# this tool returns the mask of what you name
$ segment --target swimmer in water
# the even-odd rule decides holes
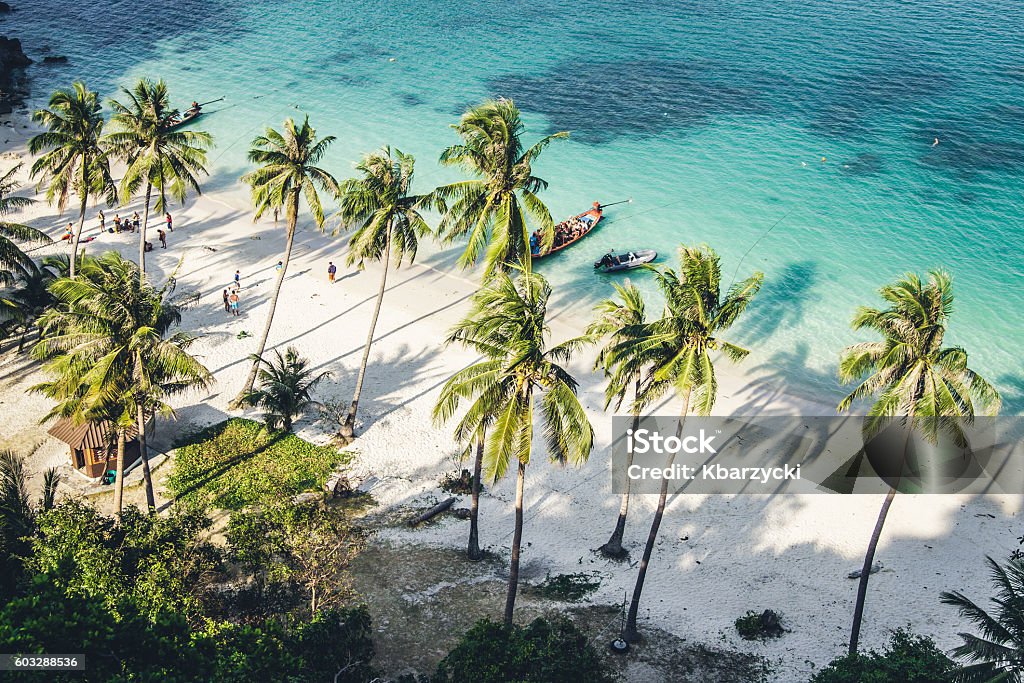
[[[823,162],[823,163],[827,161],[827,157],[823,156],[821,158],[821,162]]]
[[[933,147],[938,145],[940,142],[939,138],[937,137],[935,137],[933,142],[931,146]]]

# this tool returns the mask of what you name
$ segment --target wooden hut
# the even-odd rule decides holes
[[[76,469],[89,478],[98,478],[116,467],[116,437],[110,423],[106,421],[97,421],[87,422],[77,425],[67,418],[61,418],[47,431],[51,435],[69,445],[71,463]],[[126,431],[125,458],[125,471],[140,460],[140,449],[137,437],[137,430],[134,424]],[[153,432],[153,422],[152,418],[147,425],[147,436]]]

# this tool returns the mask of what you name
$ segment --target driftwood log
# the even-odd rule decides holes
[[[409,526],[414,527],[424,522],[428,521],[439,514],[449,509],[456,501],[458,497],[452,496],[439,503],[418,516],[408,521]]]

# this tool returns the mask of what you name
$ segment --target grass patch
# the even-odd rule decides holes
[[[167,485],[179,499],[200,502],[231,510],[238,510],[253,504],[289,497],[305,491],[320,490],[335,466],[349,461],[352,454],[338,451],[332,446],[317,446],[287,432],[269,433],[260,422],[238,418],[233,418],[199,431],[177,448],[173,470],[167,480]]]
[[[752,610],[735,620],[735,626],[739,635],[746,640],[763,640],[780,637],[786,632],[782,626],[780,615],[772,610],[766,610],[760,614]]]

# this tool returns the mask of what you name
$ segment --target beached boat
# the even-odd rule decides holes
[[[607,273],[636,268],[648,263],[654,261],[657,256],[657,252],[649,249],[643,249],[626,252],[624,255],[616,255],[610,251],[602,257],[602,259],[594,263],[594,268],[602,272]]]
[[[582,239],[596,227],[602,218],[602,205],[598,202],[594,202],[592,209],[561,222],[555,226],[555,242],[551,249],[540,253],[530,253],[533,259],[543,258],[559,251]],[[572,233],[575,228],[575,234]]]

